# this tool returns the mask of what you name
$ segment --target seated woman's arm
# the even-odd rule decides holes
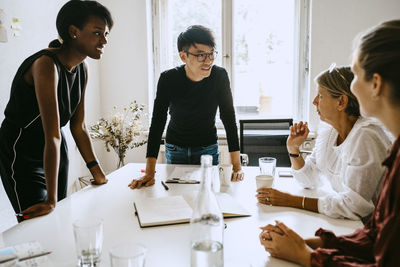
[[[319,187],[322,183],[320,178],[322,174],[316,163],[316,158],[318,154],[314,149],[311,155],[307,156],[304,166],[300,169],[296,170],[292,168],[292,172],[295,179],[303,188],[306,188],[311,189]]]
[[[325,158],[325,153],[327,153],[327,142],[329,135],[332,130],[332,127],[322,130],[317,139],[315,148],[313,150],[312,154],[307,157],[305,162],[296,158],[291,158],[292,166],[292,171],[297,182],[305,188],[315,188],[320,186],[322,182],[320,178],[322,174],[317,163],[317,158]],[[272,188],[259,188],[256,196],[259,202],[263,204],[278,206],[282,206],[298,208],[309,210],[314,212],[318,212],[318,199],[292,195]],[[299,147],[304,141],[307,135],[304,133],[308,131],[307,123],[303,125],[303,131],[298,124],[294,124],[290,129],[290,135],[287,141],[287,148],[290,153],[296,153],[296,148],[299,152]],[[296,161],[300,161],[303,163],[295,165]]]
[[[299,184],[305,188],[315,188],[319,187],[322,183],[320,177],[322,176],[321,167],[317,161],[318,158],[320,161],[326,158],[325,155],[331,152],[331,148],[327,146],[329,146],[328,141],[333,129],[330,125],[329,127],[322,127],[319,131],[315,146],[311,154],[306,158],[305,162],[301,168],[295,168],[295,166],[292,166],[292,172],[296,180]],[[291,159],[292,161],[296,159]]]

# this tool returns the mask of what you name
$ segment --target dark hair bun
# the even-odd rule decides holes
[[[56,40],[51,41],[48,46],[50,48],[56,48],[61,47],[62,44],[61,43],[58,39],[54,39]]]

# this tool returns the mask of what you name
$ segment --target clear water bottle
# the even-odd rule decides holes
[[[192,218],[190,222],[191,226],[191,267],[223,267],[223,236],[224,226],[223,217],[218,204],[215,194],[211,189],[212,171],[212,156],[208,155],[202,155],[201,160],[202,178],[200,191],[196,199]]]

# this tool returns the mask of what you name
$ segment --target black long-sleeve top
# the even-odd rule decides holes
[[[166,123],[168,110],[169,108],[170,120],[166,135],[166,142],[172,144],[184,147],[195,147],[211,145],[217,143],[217,132],[215,124],[216,111],[218,107],[220,112],[220,117],[224,125],[227,137],[228,147],[230,152],[239,150],[239,144],[232,96],[229,79],[225,69],[214,65],[212,68],[210,76],[198,82],[194,82],[187,78],[184,65],[162,72],[161,74],[158,83],[152,118],[148,140],[146,157],[157,157],[159,151],[162,134]]]

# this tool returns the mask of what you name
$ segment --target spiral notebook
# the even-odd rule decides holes
[[[186,223],[190,222],[192,216],[194,199],[196,198],[198,192],[190,192],[184,195],[171,196],[156,198],[142,198],[135,200],[134,204],[135,212],[141,228],[156,226],[168,225]],[[224,218],[242,217],[251,216],[249,212],[244,208],[228,194],[224,193],[218,193],[216,196],[221,210],[223,214]]]

